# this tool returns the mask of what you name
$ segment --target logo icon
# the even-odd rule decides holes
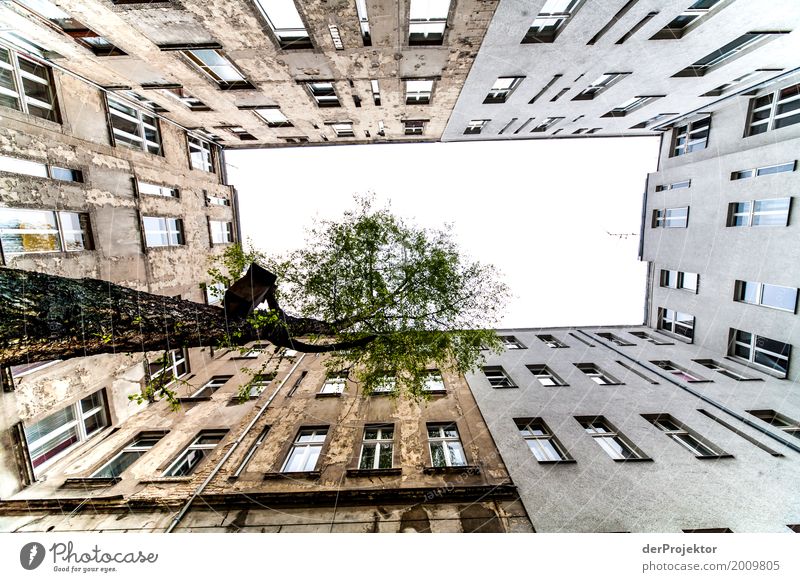
[[[33,570],[40,566],[44,559],[46,552],[44,546],[37,542],[32,542],[24,545],[20,552],[20,562],[23,568],[27,570]]]

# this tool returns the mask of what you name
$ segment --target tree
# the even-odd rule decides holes
[[[330,353],[326,364],[331,371],[348,371],[369,391],[389,373],[395,375],[400,390],[419,396],[430,366],[466,373],[481,361],[481,348],[499,349],[500,342],[490,327],[495,324],[509,294],[494,268],[463,258],[448,231],[422,229],[396,216],[387,208],[376,208],[372,197],[362,197],[341,221],[319,221],[309,230],[306,247],[283,256],[271,257],[236,246],[229,247],[222,260],[209,271],[213,280],[226,286],[223,308],[151,294],[93,279],[75,279],[5,268],[0,270],[0,365],[13,365],[33,361],[61,359],[105,353],[163,351],[182,347],[213,346],[235,347],[256,340],[307,353]]]

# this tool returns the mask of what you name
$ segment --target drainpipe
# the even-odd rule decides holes
[[[796,452],[800,452],[800,447],[789,441],[772,433],[751,420],[728,408],[722,404],[696,390],[683,385],[659,370],[655,370],[620,350],[610,345],[603,340],[597,340],[592,336],[580,329],[577,329],[578,332],[608,348],[627,359],[637,364],[641,367],[685,391],[716,408],[724,412],[751,427],[777,441]]]
[[[226,453],[203,482],[194,492],[182,508],[173,519],[167,528],[163,533],[171,533],[177,526],[188,511],[195,500],[205,489],[225,464],[241,443],[244,438],[263,415],[279,391],[285,384],[295,371],[304,358],[306,354],[302,354],[298,360],[279,384],[259,410],[256,415],[233,443]]]

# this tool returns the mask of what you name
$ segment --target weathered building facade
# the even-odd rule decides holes
[[[800,475],[800,399],[798,383],[780,379],[699,345],[690,345],[643,325],[590,328],[524,329],[499,330],[507,348],[501,355],[489,354],[483,370],[467,376],[471,389],[537,532],[677,532],[686,531],[791,532],[800,525],[800,497],[794,484]]]
[[[107,429],[90,448],[72,453],[53,464],[44,479],[0,504],[3,531],[370,532],[530,532],[531,525],[463,376],[431,370],[428,399],[419,401],[393,396],[390,376],[383,390],[365,395],[357,383],[326,371],[322,357],[266,349],[258,352],[223,351],[203,360],[202,369],[178,386],[182,408],[174,413],[165,402],[157,402],[116,429]],[[249,398],[237,399],[243,385]]]

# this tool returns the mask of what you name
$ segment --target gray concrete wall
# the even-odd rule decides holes
[[[799,444],[798,439],[783,434],[743,411],[753,408],[772,408],[796,420],[800,415],[797,386],[748,370],[758,381],[738,382],[693,363],[693,358],[719,358],[711,349],[680,343],[658,346],[630,335],[628,331],[646,331],[668,341],[667,337],[645,327],[585,328],[593,348],[581,342],[569,333],[585,338],[576,328],[501,330],[501,334],[512,334],[528,348],[487,356],[487,365],[501,365],[519,387],[508,389],[493,389],[481,372],[466,376],[480,408],[537,532],[679,532],[684,529],[728,527],[735,532],[789,532],[785,525],[799,523],[797,481],[800,472],[799,453],[657,375],[651,360],[669,360],[711,381],[681,384],[749,419],[762,429]],[[573,417],[602,415],[647,455],[652,462],[616,462],[604,453]],[[538,463],[513,423],[515,418],[541,417],[576,462],[553,464]],[[728,453],[732,458],[700,459],[669,438],[640,415],[668,413]],[[622,385],[597,385],[573,365],[592,362],[618,379]],[[569,385],[556,387],[541,386],[525,365],[546,364]],[[784,456],[775,457],[697,411],[704,409]],[[607,342],[594,335],[599,331],[612,332],[635,345],[610,349]],[[538,333],[553,334],[570,347],[554,350],[535,337]],[[659,383],[651,384],[617,363],[621,360]]]

